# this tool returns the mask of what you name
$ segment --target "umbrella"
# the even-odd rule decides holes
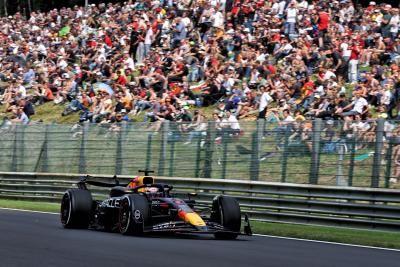
[[[69,33],[70,33],[70,29],[72,29],[68,26],[66,26],[62,28],[59,32],[59,36],[61,37]]]
[[[102,91],[108,93],[109,95],[113,95],[114,93],[113,88],[112,90],[111,86],[105,83],[98,82],[98,83],[93,84],[93,89],[96,93],[100,91]]]

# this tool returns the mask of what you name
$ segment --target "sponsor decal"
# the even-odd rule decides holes
[[[139,220],[141,216],[141,214],[139,210],[135,210],[134,213],[134,218],[137,220]]]
[[[175,223],[171,222],[167,223],[164,223],[153,226],[153,230],[160,230],[165,229],[174,228],[176,227]]]
[[[120,206],[120,198],[109,198],[111,199],[107,199],[102,202],[100,206],[102,207],[111,208],[119,208]]]

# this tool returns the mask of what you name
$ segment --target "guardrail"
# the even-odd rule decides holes
[[[197,201],[208,203],[216,194],[224,194],[234,196],[239,200],[242,210],[250,215],[253,220],[275,222],[298,223],[389,230],[400,230],[400,190],[309,185],[252,181],[183,178],[156,177],[157,181],[174,185],[174,191],[178,196],[194,191],[198,193]],[[41,173],[22,173],[0,172],[0,198],[40,201],[58,202],[66,189],[74,187],[80,175],[76,174]],[[103,197],[108,194],[108,189],[98,188],[91,188],[95,198]],[[102,175],[93,175],[97,181],[112,181],[112,176]],[[119,176],[118,180],[123,183],[128,181],[129,176]]]

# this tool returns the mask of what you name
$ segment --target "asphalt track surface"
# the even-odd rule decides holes
[[[53,214],[35,213],[0,209],[0,267],[46,266],[57,267],[104,266],[177,266],[188,267],[201,266],[211,267],[216,266],[220,267],[251,266],[294,266],[298,267],[329,266],[400,267],[400,252],[348,246],[255,236],[251,237],[241,237],[235,241],[227,241],[215,240],[212,236],[194,235],[135,237],[123,236],[116,233],[108,233],[91,230],[68,230],[61,227],[58,216]]]

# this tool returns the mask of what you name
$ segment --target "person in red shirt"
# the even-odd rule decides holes
[[[106,35],[104,39],[104,43],[105,42],[107,46],[111,48],[113,46],[112,41],[110,37],[111,36]]]
[[[324,40],[326,32],[327,33],[329,25],[329,14],[324,11],[320,11],[319,13],[318,22],[318,35],[319,47],[322,47],[324,44]]]
[[[358,64],[359,56],[361,52],[361,49],[359,45],[357,40],[353,39],[351,43],[350,44],[350,48],[351,52],[349,64],[348,74],[349,82],[353,83],[357,81],[358,69]]]

